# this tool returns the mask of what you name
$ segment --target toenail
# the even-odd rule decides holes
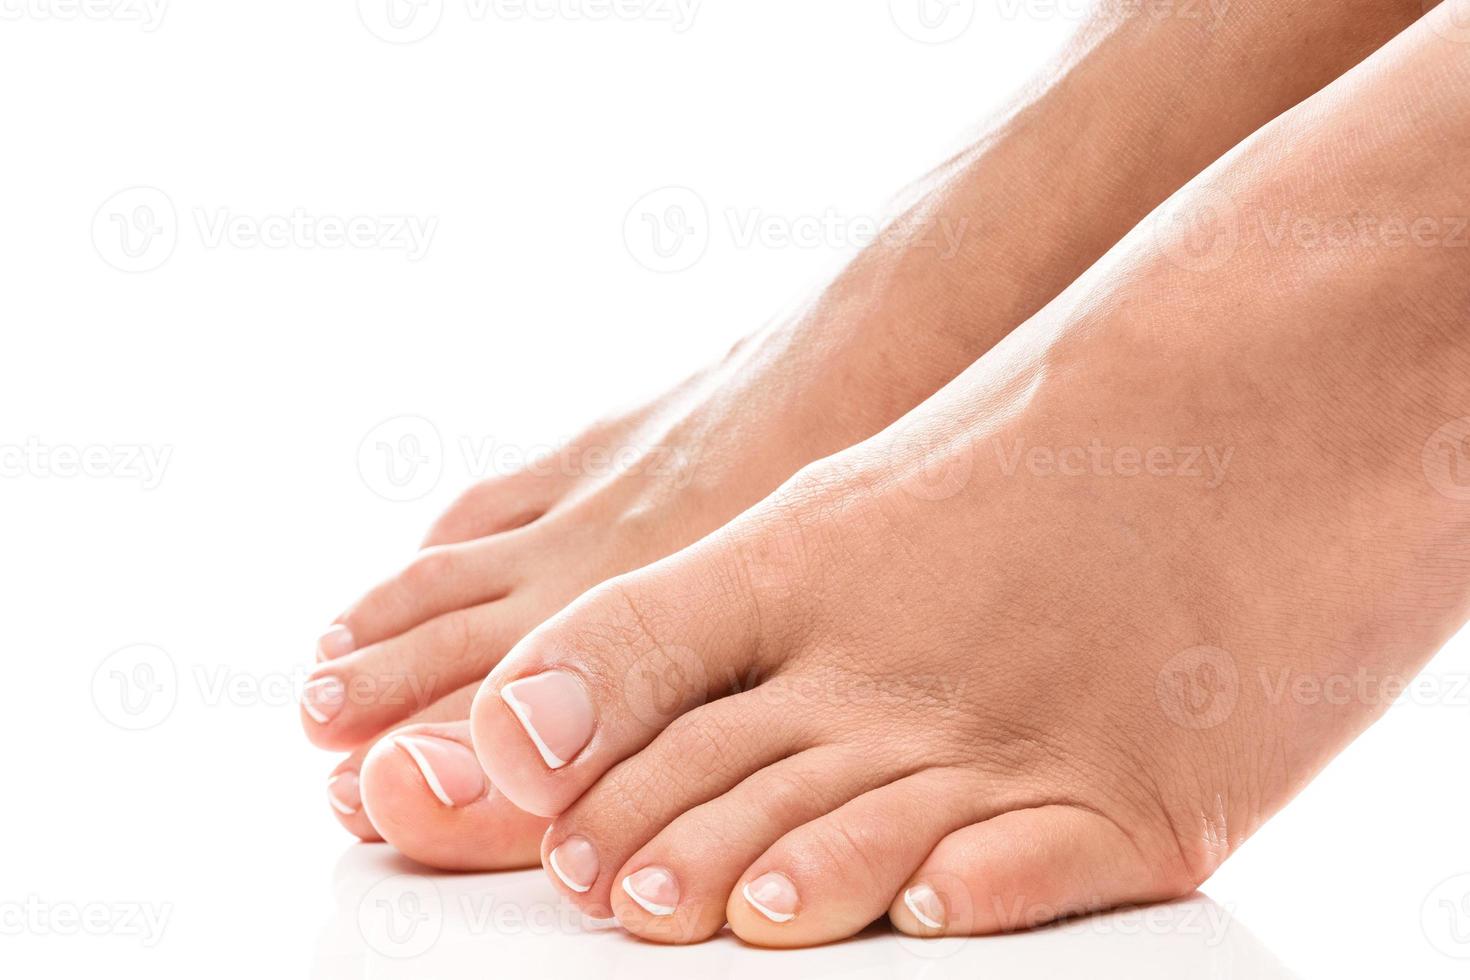
[[[921,883],[906,890],[903,895],[904,904],[922,926],[931,929],[943,929],[946,915],[943,903],[931,886]]]
[[[679,893],[677,881],[670,870],[659,867],[647,867],[627,876],[622,881],[623,890],[643,909],[654,916],[668,916],[673,914],[678,903]]]
[[[775,872],[765,874],[747,883],[743,889],[743,896],[750,905],[773,922],[782,923],[792,920],[795,916],[798,903],[797,893],[794,885],[786,876]]]
[[[334,625],[321,635],[317,643],[317,661],[332,660],[351,653],[355,648],[355,640],[350,630],[342,625]]]
[[[501,691],[501,696],[518,718],[549,768],[558,769],[570,762],[591,739],[595,725],[595,715],[591,701],[581,682],[569,672],[552,670],[507,684]]]
[[[440,738],[400,735],[393,739],[394,744],[405,752],[418,768],[432,793],[444,805],[451,808],[463,806],[481,799],[487,791],[487,781],[474,753],[459,742]]]
[[[340,679],[328,676],[312,680],[304,686],[302,702],[303,708],[316,723],[325,724],[331,721],[339,712],[345,702],[345,687]]]
[[[361,805],[358,773],[351,771],[344,771],[329,778],[328,787],[329,802],[338,813],[349,816],[357,813]]]
[[[578,893],[586,893],[597,880],[599,862],[595,849],[587,839],[572,835],[550,852],[548,859],[552,871],[567,887]]]

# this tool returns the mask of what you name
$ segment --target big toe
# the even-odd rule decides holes
[[[513,803],[533,813],[554,816],[564,811],[605,772],[649,744],[672,721],[709,700],[745,688],[758,668],[750,593],[731,572],[728,548],[708,541],[657,564],[599,586],[525,638],[487,678],[475,700],[471,718],[475,748],[490,779]]]

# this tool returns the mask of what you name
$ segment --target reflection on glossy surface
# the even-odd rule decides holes
[[[813,950],[773,951],[748,947],[727,933],[707,943],[689,947],[663,947],[636,940],[611,924],[589,922],[558,896],[540,870],[504,874],[439,875],[406,861],[385,845],[357,845],[344,854],[334,873],[335,914],[320,936],[312,976],[317,980],[442,977],[533,976],[658,978],[692,976],[760,980],[821,977],[968,978],[1085,976],[1089,978],[1247,980],[1288,980],[1294,976],[1222,906],[1202,894],[1170,904],[1094,916],[1027,933],[981,939],[924,941],[903,937],[881,922],[850,941]]]

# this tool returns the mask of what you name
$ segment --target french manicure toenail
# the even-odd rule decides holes
[[[549,853],[548,859],[552,871],[567,887],[578,893],[586,893],[597,880],[599,864],[595,849],[588,840],[579,836],[573,836],[568,838]]]
[[[517,717],[549,768],[558,769],[568,764],[591,739],[595,726],[595,714],[591,700],[581,682],[569,672],[551,670],[506,684],[501,691],[502,698]]]
[[[322,661],[335,659],[351,653],[355,648],[355,642],[352,632],[344,625],[334,625],[321,635],[317,643],[317,660]]]
[[[345,688],[341,680],[335,677],[327,676],[308,682],[303,689],[302,706],[307,713],[317,724],[325,724],[331,721],[339,712],[345,702]]]
[[[743,889],[743,897],[755,909],[773,922],[784,923],[792,920],[796,914],[798,902],[795,886],[787,877],[771,871],[747,883]]]
[[[352,771],[344,771],[333,776],[329,779],[327,787],[330,804],[338,813],[349,816],[357,813],[361,806],[359,780],[357,773]]]
[[[393,739],[395,745],[404,751],[416,765],[432,793],[444,806],[454,808],[472,803],[483,797],[487,790],[487,780],[472,750],[458,742],[441,738],[400,735]]]
[[[920,883],[906,890],[903,895],[904,904],[920,924],[929,929],[942,929],[944,925],[945,909],[942,901],[930,885]]]
[[[669,870],[659,867],[647,867],[627,876],[622,881],[622,888],[639,906],[652,915],[661,917],[672,915],[678,903],[679,895],[677,880]]]

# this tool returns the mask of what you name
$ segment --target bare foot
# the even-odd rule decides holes
[[[1181,182],[1253,128],[1327,81],[1419,13],[1418,3],[1322,1],[1314,17],[1282,20],[1277,5],[1253,0],[1230,7],[1228,32],[1189,19],[1118,18],[1107,3],[1035,89],[1024,93],[961,155],[927,179],[906,215],[798,317],[765,330],[657,402],[576,438],[551,466],[476,485],[440,519],[418,559],[346,611],[320,643],[324,662],[309,685],[301,719],[312,742],[354,752],[333,772],[328,800],[347,828],[369,839],[380,833],[415,858],[454,869],[504,867],[534,860],[541,824],[523,817],[487,784],[479,797],[445,800],[450,766],[464,775],[464,796],[476,787],[464,747],[464,696],[442,700],[480,680],[521,637],[589,587],[672,553],[716,529],[773,490],[803,465],[871,436],[940,387],[1053,296]],[[432,723],[440,772],[422,770],[428,756],[381,737],[391,729],[429,736]],[[1237,76],[1238,59],[1246,50],[1261,68],[1249,84],[1220,89],[1209,80]],[[1197,104],[1179,105],[1178,91],[1199,92]],[[954,255],[935,244],[958,241]]]
[[[493,784],[519,807],[554,817],[542,858],[569,899],[648,938],[682,943],[712,936],[727,920],[741,939],[774,947],[849,937],[885,912],[914,935],[991,933],[1093,909],[1190,893],[1390,703],[1372,694],[1412,675],[1465,620],[1470,592],[1470,517],[1463,496],[1436,487],[1435,433],[1448,422],[1470,433],[1469,263],[1460,220],[1470,206],[1470,59],[1442,9],[1306,105],[1278,120],[1191,184],[1065,294],[898,426],[801,472],[769,499],[685,551],[596,588],[523,640],[486,680],[472,712],[473,745]],[[1299,698],[1302,685],[1363,676],[1383,682],[1355,698]],[[1224,222],[1221,237],[1190,238],[1206,210]]]

